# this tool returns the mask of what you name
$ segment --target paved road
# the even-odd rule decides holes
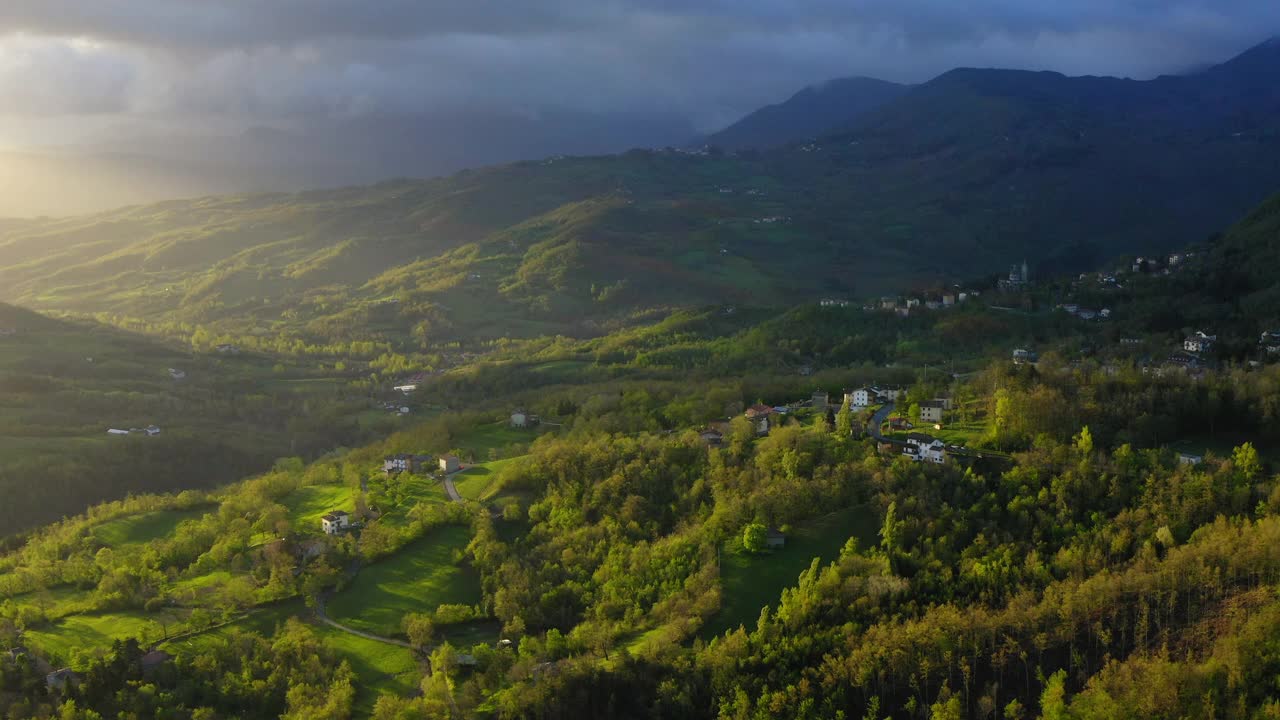
[[[456,503],[462,502],[463,499],[457,490],[453,482],[452,475],[446,475],[443,483],[446,491],[451,500]]]
[[[895,404],[891,402],[886,404],[873,415],[867,425],[867,431],[870,436],[878,441],[884,441],[885,439],[882,434],[881,429],[882,425],[895,408]]]

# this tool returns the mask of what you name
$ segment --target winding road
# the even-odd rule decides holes
[[[886,441],[881,431],[882,426],[888,417],[895,409],[895,405],[892,401],[884,405],[880,410],[876,411],[868,422],[866,429],[868,434],[877,441]]]

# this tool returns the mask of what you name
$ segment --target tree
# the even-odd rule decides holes
[[[402,627],[410,643],[419,650],[424,650],[430,646],[435,636],[435,625],[430,615],[415,613],[408,613],[402,620]]]
[[[1065,679],[1066,675],[1065,671],[1059,670],[1049,678],[1041,697],[1041,720],[1067,720],[1069,717],[1066,705]]]
[[[896,520],[896,501],[891,501],[886,511],[885,517],[879,535],[881,539],[881,545],[884,551],[891,556],[897,552],[901,541],[902,521]]]
[[[841,405],[835,419],[835,430],[838,437],[851,437],[853,434],[853,415],[848,403],[846,402]]]
[[[1252,443],[1246,442],[1233,450],[1232,461],[1235,471],[1243,482],[1251,482],[1260,472],[1261,467],[1258,454]]]
[[[746,526],[743,532],[742,542],[744,547],[748,552],[757,553],[763,552],[766,548],[768,532],[766,527],[762,524],[758,523],[751,523]]]

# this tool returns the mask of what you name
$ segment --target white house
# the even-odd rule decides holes
[[[945,406],[945,402],[941,400],[933,400],[920,403],[920,418],[922,422],[933,423],[941,423]]]
[[[406,384],[404,385],[393,386],[393,390],[400,392],[407,395],[412,393],[416,391],[418,387],[417,384]]]
[[[1208,352],[1213,346],[1217,339],[1217,335],[1208,335],[1202,331],[1198,331],[1193,335],[1189,336],[1184,340],[1183,349],[1188,352],[1195,353],[1199,353]]]
[[[917,462],[928,462],[936,464],[946,464],[946,454],[945,445],[942,441],[922,433],[910,433],[902,453]]]
[[[872,389],[863,387],[853,391],[849,398],[849,403],[851,407],[868,407],[874,403],[877,399],[876,393]]]
[[[439,457],[439,466],[441,470],[447,473],[451,473],[456,472],[461,469],[461,461],[457,456],[449,454]]]
[[[325,534],[334,535],[350,527],[350,516],[346,511],[340,510],[336,510],[324,515],[321,519],[322,529]]]

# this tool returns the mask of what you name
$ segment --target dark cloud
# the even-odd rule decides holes
[[[918,82],[954,66],[1006,66],[1144,77],[1225,58],[1280,29],[1280,4],[1272,0],[860,0],[455,0],[6,0],[0,7],[0,91],[7,114],[108,115],[176,121],[195,116],[247,123],[380,112],[415,112],[459,105],[533,109],[556,106],[589,110],[669,110],[686,114],[711,127],[815,81],[855,74]]]

